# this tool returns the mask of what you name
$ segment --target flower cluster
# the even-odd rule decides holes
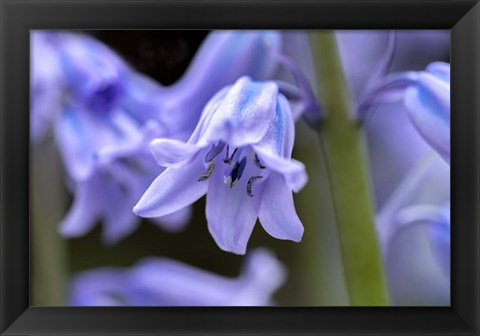
[[[276,238],[301,241],[303,226],[295,211],[291,191],[299,191],[307,181],[304,165],[291,159],[294,137],[294,119],[305,113],[321,113],[308,81],[301,70],[291,58],[283,54],[284,44],[293,39],[274,31],[229,32],[225,31],[212,32],[204,42],[182,77],[171,86],[164,87],[136,71],[112,50],[93,38],[78,33],[35,31],[32,35],[32,79],[31,138],[35,143],[46,139],[51,130],[61,155],[74,198],[71,208],[60,224],[60,233],[66,237],[78,237],[87,233],[99,220],[103,225],[103,240],[112,245],[132,233],[139,223],[139,216],[152,218],[161,227],[170,231],[179,231],[188,223],[191,213],[189,205],[207,193],[206,215],[210,232],[221,249],[239,254],[245,254],[248,240],[258,216],[266,231]],[[128,304],[234,304],[267,303],[270,294],[283,280],[283,274],[269,256],[258,252],[252,259],[255,267],[268,268],[269,279],[259,279],[255,271],[250,271],[238,281],[217,280],[212,276],[165,261],[149,260],[134,268],[130,274],[116,270],[99,270],[79,276],[74,285],[76,295],[71,304],[107,304],[119,301]],[[206,280],[184,285],[191,291],[198,292],[187,299],[164,296],[147,303],[151,296],[147,289],[134,289],[147,272],[164,279],[165,273],[179,279],[190,274]],[[218,294],[209,299],[203,291],[214,283]],[[281,79],[279,68],[285,68],[294,80]],[[232,290],[245,295],[234,297]],[[129,290],[145,292],[130,295]],[[45,57],[46,63],[38,57]]]
[[[162,85],[137,70],[112,49],[89,35],[71,32],[33,31],[31,37],[31,140],[34,145],[52,141],[59,151],[64,169],[66,183],[73,197],[71,206],[59,226],[60,235],[70,238],[84,236],[100,222],[104,244],[112,245],[130,236],[146,217],[166,232],[179,232],[192,220],[192,205],[206,195],[205,216],[209,232],[218,249],[238,255],[247,255],[244,269],[238,278],[226,278],[167,258],[151,257],[143,259],[130,268],[108,267],[85,271],[72,278],[69,299],[70,305],[125,305],[130,306],[267,305],[273,303],[272,296],[286,280],[286,270],[273,254],[263,248],[248,251],[247,247],[257,220],[266,232],[276,239],[300,242],[305,231],[296,209],[293,194],[302,190],[309,179],[303,163],[292,158],[298,120],[303,120],[321,134],[323,118],[328,118],[316,96],[317,84],[308,37],[305,32],[259,31],[210,31],[181,77],[169,86]],[[428,154],[428,169],[412,168],[385,200],[377,197],[376,217],[377,233],[384,256],[388,254],[392,241],[401,228],[417,223],[427,223],[432,254],[445,274],[449,274],[450,228],[450,212],[449,199],[420,198],[419,191],[426,184],[433,185],[430,172],[440,167],[449,174],[450,154],[450,65],[443,62],[430,63],[424,71],[389,72],[398,41],[395,33],[382,34],[387,42],[384,54],[377,58],[369,77],[355,77],[365,64],[355,52],[355,58],[342,43],[349,33],[338,33],[337,37],[347,78],[357,101],[357,117],[366,123],[367,135],[371,135],[368,120],[374,109],[397,104],[395,109],[404,115],[412,132],[433,155]],[[357,49],[363,40],[357,36],[357,43],[349,43]]]

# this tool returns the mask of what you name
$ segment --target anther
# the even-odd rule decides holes
[[[259,179],[263,178],[263,176],[254,176],[250,177],[247,183],[246,189],[247,191],[247,195],[251,197],[253,197],[252,190],[252,186],[255,181]]]
[[[215,160],[211,160],[209,163],[209,165],[206,172],[201,175],[198,179],[198,183],[199,182],[207,181],[212,174],[215,168]]]
[[[256,153],[252,152],[252,159],[255,165],[256,166],[261,169],[265,169],[266,167],[262,165]]]
[[[237,147],[233,152],[231,156],[229,156],[229,146],[227,145],[226,157],[225,157],[223,161],[228,165],[231,165],[233,161],[235,161],[236,156],[240,156],[241,152],[237,150],[239,149]]]
[[[223,160],[224,163],[228,164],[229,162],[229,145],[227,145],[226,150],[226,155],[224,159]]]
[[[226,179],[229,185],[231,189],[235,186],[242,176],[246,165],[246,158],[244,157],[243,159],[238,162],[236,162],[230,173],[230,179]]]
[[[211,161],[218,155],[222,152],[225,146],[225,143],[221,142],[220,142],[216,145],[212,146],[212,148],[206,154],[204,159],[206,163]]]

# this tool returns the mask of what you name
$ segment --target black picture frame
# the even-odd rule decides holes
[[[223,1],[213,0],[202,1],[106,0],[100,1],[82,0],[0,0],[1,43],[0,48],[0,313],[0,332],[4,335],[276,335],[479,335],[479,234],[480,84],[480,4],[472,0],[373,1],[359,0],[296,1],[292,0]],[[323,29],[451,29],[452,99],[452,143],[451,158],[452,256],[451,307],[329,308],[318,307],[300,308],[180,308],[157,307],[153,308],[61,307],[29,307],[29,29],[118,29],[215,29],[228,28]]]

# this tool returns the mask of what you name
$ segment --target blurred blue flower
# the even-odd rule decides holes
[[[446,276],[450,277],[450,206],[448,202],[442,206],[418,205],[408,207],[399,212],[398,219],[402,224],[404,226],[419,223],[426,223],[428,226],[428,235],[432,248],[433,254],[438,264]]]
[[[434,148],[446,162],[450,163],[450,65],[442,62],[434,62],[427,67],[425,71],[411,72],[405,72],[389,75],[368,93],[359,105],[359,113],[363,113],[375,104],[403,100],[411,120],[418,131],[428,144]]]
[[[291,190],[298,191],[306,184],[307,178],[303,164],[291,159],[294,137],[294,122],[288,101],[279,93],[277,84],[273,82],[255,82],[247,77],[242,77],[232,86],[228,86],[217,93],[208,103],[196,128],[187,143],[165,139],[159,139],[152,142],[151,149],[158,163],[168,168],[154,181],[134,208],[134,212],[143,217],[153,217],[166,215],[185,207],[207,194],[206,215],[210,232],[221,249],[243,255],[257,218],[268,233],[276,238],[300,241],[303,233],[303,227],[296,213]]]
[[[39,119],[39,115],[48,115],[48,121],[55,132],[55,139],[60,151],[74,196],[73,205],[60,224],[60,232],[66,237],[77,237],[85,234],[100,220],[104,226],[103,236],[105,243],[114,243],[131,233],[138,225],[140,219],[131,213],[131,209],[146,188],[162,170],[154,161],[148,149],[148,142],[157,137],[173,137],[178,136],[168,129],[168,115],[157,105],[162,86],[135,72],[107,47],[92,38],[79,34],[41,31],[34,33],[34,42],[42,38],[46,42],[42,47],[52,52],[55,66],[43,69],[44,72],[61,73],[55,86],[47,89],[59,91],[61,102],[55,114],[41,106],[37,106],[37,100],[33,99],[31,112],[33,121]],[[168,230],[180,230],[189,220],[189,209],[154,221]],[[33,61],[43,56],[37,47],[32,54]],[[37,60],[40,67],[35,73],[41,72],[41,60]]]
[[[116,268],[101,268],[83,272],[74,277],[70,284],[69,305],[78,306],[261,306],[273,304],[271,298],[274,292],[282,286],[286,277],[286,271],[282,264],[267,250],[257,249],[247,256],[245,267],[238,278],[228,278],[201,270],[174,260],[163,258],[147,258],[143,259],[130,269]]]
[[[224,31],[220,30],[210,32],[198,50],[184,74],[178,81],[164,89],[159,100],[160,109],[173,117],[168,126],[171,130],[180,132],[184,131],[184,140],[188,139],[195,128],[205,105],[220,89],[235,82],[240,76],[248,76],[256,80],[262,80],[273,78],[278,67],[277,63],[271,61],[271,50],[267,47],[282,50],[282,34],[277,31]]]

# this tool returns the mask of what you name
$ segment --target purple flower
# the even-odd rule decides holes
[[[291,159],[294,136],[294,122],[288,101],[278,90],[277,84],[273,82],[253,82],[249,77],[242,77],[236,83],[221,90],[208,103],[196,128],[187,143],[165,139],[159,139],[152,142],[151,149],[158,163],[168,168],[154,181],[134,208],[134,212],[143,217],[163,216],[188,206],[206,194],[206,215],[210,232],[220,248],[233,253],[244,254],[248,240],[258,217],[265,230],[275,238],[300,241],[303,233],[303,227],[296,213],[293,202],[292,191],[299,191],[307,181],[304,165]]]
[[[359,106],[359,112],[368,110],[372,105],[402,99],[412,122],[420,134],[430,146],[434,148],[446,162],[450,163],[450,65],[442,62],[434,62],[427,67],[426,71],[412,72],[406,72],[389,75],[368,94],[366,96]]]
[[[114,243],[132,232],[137,226],[140,219],[131,213],[131,209],[145,189],[162,170],[155,162],[148,151],[148,143],[155,137],[181,137],[168,129],[169,116],[160,109],[158,97],[164,88],[129,68],[113,51],[94,39],[80,34],[51,32],[35,32],[36,36],[43,37],[56,58],[55,71],[62,74],[55,89],[61,92],[62,102],[58,114],[49,118],[55,132],[55,139],[60,151],[74,196],[74,202],[68,213],[60,224],[60,230],[63,235],[69,237],[77,237],[85,234],[100,220],[104,225],[103,239],[106,243]],[[189,220],[189,210],[186,209],[179,213],[155,220],[157,224],[169,230],[180,230]],[[37,111],[34,100],[32,108],[32,121],[36,118]],[[33,52],[32,58],[37,59],[42,56]]]
[[[118,148],[105,147],[98,151],[97,162],[92,174],[84,180],[78,181],[75,187],[74,201],[68,213],[60,224],[60,232],[66,237],[79,237],[89,232],[100,219],[103,225],[102,237],[105,243],[114,244],[134,231],[139,223],[139,218],[132,213],[131,208],[162,169],[155,164],[148,149],[148,144],[152,139],[160,134],[158,126],[155,122],[145,123],[143,131],[144,137],[133,143],[130,148],[125,147],[121,153]],[[191,208],[186,208],[169,215],[158,218],[153,218],[154,223],[168,231],[174,232],[180,230],[188,223],[191,213]]]
[[[281,263],[268,251],[262,249],[258,249],[248,255],[245,267],[241,274],[238,278],[226,278],[170,259],[149,257],[142,260],[130,269],[114,268],[101,268],[83,272],[74,277],[70,285],[69,305],[80,306],[256,306],[271,305],[273,293],[284,283],[286,276],[286,271]]]

